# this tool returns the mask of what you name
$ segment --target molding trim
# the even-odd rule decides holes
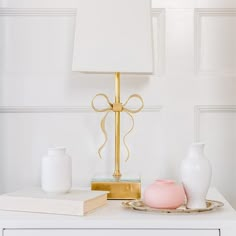
[[[157,47],[155,52],[154,50],[155,55],[154,56],[154,71],[153,75],[155,78],[155,76],[159,77],[165,73],[165,56],[166,58],[165,51],[165,43],[166,39],[165,34],[166,30],[165,13],[165,9],[163,8],[152,8],[152,17],[157,19],[158,23],[158,29],[156,29],[158,32],[157,38],[157,42],[152,42],[154,47],[155,43],[157,44]],[[156,62],[155,60],[156,58]]]
[[[89,106],[0,106],[0,113],[95,113],[95,111]],[[141,111],[144,112],[160,112],[162,108],[162,106],[147,106]]]
[[[64,106],[66,107],[60,106],[0,106],[0,113],[81,113],[94,112],[90,106]],[[3,16],[51,16],[53,17],[68,16],[72,17],[76,15],[77,8],[0,8],[0,17]],[[162,48],[160,56],[162,62],[160,63],[164,63],[165,54],[164,47],[165,37],[164,39],[165,31],[165,10],[160,8],[153,8],[152,13],[153,17],[160,17],[160,24],[161,33],[162,37],[160,45],[159,44],[157,49]],[[143,110],[143,112],[160,112],[163,106],[146,106]],[[156,72],[153,76],[157,75]],[[158,66],[159,68],[159,63]]]
[[[200,8],[202,9],[195,9],[194,16],[194,59],[195,75],[200,76],[204,76],[225,77],[235,77],[236,75],[236,71],[231,72],[229,71],[224,71],[220,72],[214,71],[201,70],[200,65],[200,60],[201,40],[201,18],[204,17],[212,17],[219,16],[217,17],[231,16],[236,17],[236,8],[224,8],[216,9],[212,8],[210,9],[204,8]]]
[[[76,14],[76,8],[0,8],[0,16],[75,16]]]
[[[236,105],[202,105],[198,105],[194,107],[194,140],[195,142],[199,142],[200,140],[200,117],[202,113],[236,113]]]
[[[0,16],[76,16],[77,9],[75,8],[16,8],[0,7]],[[164,9],[160,8],[152,8],[152,15],[154,16],[158,16],[163,14],[164,13]]]

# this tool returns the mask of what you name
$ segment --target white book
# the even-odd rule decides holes
[[[81,190],[72,190],[71,192],[64,194],[49,194],[44,192],[38,188],[33,188],[35,189],[22,190],[11,193],[0,195],[0,210],[17,211],[29,212],[42,213],[55,214],[72,215],[81,216],[96,209],[97,208],[106,204],[107,200],[107,193],[109,192],[103,191]]]

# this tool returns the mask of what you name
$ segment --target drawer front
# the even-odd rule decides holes
[[[189,230],[171,229],[173,230],[167,229],[161,229],[163,230],[155,229],[136,229],[138,230],[132,229],[116,229],[118,230],[110,229],[21,229],[23,230],[17,229],[5,229],[3,235],[6,236],[112,236],[128,236],[132,235],[139,236],[220,236],[219,230],[203,230],[195,229]]]

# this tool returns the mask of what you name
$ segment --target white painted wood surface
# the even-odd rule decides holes
[[[155,73],[148,78],[141,76],[130,76],[122,77],[122,102],[132,93],[139,93],[144,97],[146,109],[135,117],[135,130],[127,140],[131,150],[131,159],[126,163],[124,162],[125,150],[122,149],[122,172],[141,172],[144,185],[157,178],[172,178],[179,179],[179,164],[186,154],[189,146],[194,140],[206,142],[206,154],[213,166],[213,176],[212,185],[217,186],[231,203],[236,207],[236,191],[233,185],[236,177],[235,172],[236,133],[235,126],[236,103],[235,24],[236,0],[180,0],[176,1],[160,0],[153,0],[153,11],[155,59]],[[50,145],[65,145],[73,159],[73,185],[85,186],[89,185],[90,179],[95,172],[107,172],[113,164],[113,131],[109,131],[110,141],[103,153],[104,157],[102,161],[98,159],[97,149],[104,139],[99,127],[101,114],[94,114],[90,108],[90,100],[97,92],[106,92],[112,99],[113,93],[113,76],[105,75],[84,75],[71,72],[73,39],[76,8],[76,0],[39,0],[1,0],[0,5],[0,129],[0,192],[13,191],[19,188],[39,184],[40,160]],[[122,115],[123,133],[130,124],[126,116]],[[110,119],[107,126],[112,127],[114,119]]]
[[[235,211],[223,197],[221,194],[212,188],[208,195],[208,199],[215,199],[224,202],[225,206],[222,208],[215,211],[198,214],[158,214],[154,212],[141,212],[128,209],[121,207],[121,201],[112,201],[110,200],[106,206],[100,208],[84,217],[62,216],[58,215],[26,213],[0,211],[0,228],[4,229],[4,235],[21,235],[47,235],[63,235],[74,236],[77,232],[79,235],[82,229],[85,235],[93,235],[99,233],[99,232],[105,235],[110,230],[116,234],[118,229],[126,235],[125,232],[129,232],[132,230],[137,230],[137,232],[145,234],[150,232],[152,233],[156,232],[156,235],[170,236],[175,235],[205,235],[203,236],[219,235],[219,229],[222,236],[233,236],[236,232],[236,215]]]
[[[32,236],[30,235],[39,236],[76,236],[80,235],[87,236],[109,236],[111,235],[116,236],[120,236],[121,234],[125,236],[131,235],[142,236],[147,233],[150,236],[190,236],[188,235],[195,236],[220,236],[219,231],[220,230],[144,230],[146,229],[142,230],[138,229],[140,230],[96,230],[95,232],[92,230],[4,230],[4,236]]]

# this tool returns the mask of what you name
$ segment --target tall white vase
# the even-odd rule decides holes
[[[55,148],[49,148],[48,150],[48,154],[42,158],[41,175],[41,186],[43,191],[50,193],[65,193],[69,191],[70,191],[72,183],[72,166],[71,159],[67,154],[66,156],[65,148],[63,147],[57,147]]]
[[[193,143],[190,148],[186,159],[183,160],[181,166],[181,175],[184,188],[186,193],[187,199],[187,208],[193,209],[200,208],[206,208],[206,196],[210,185],[212,172],[211,166],[209,160],[205,158],[204,151],[204,143]]]

